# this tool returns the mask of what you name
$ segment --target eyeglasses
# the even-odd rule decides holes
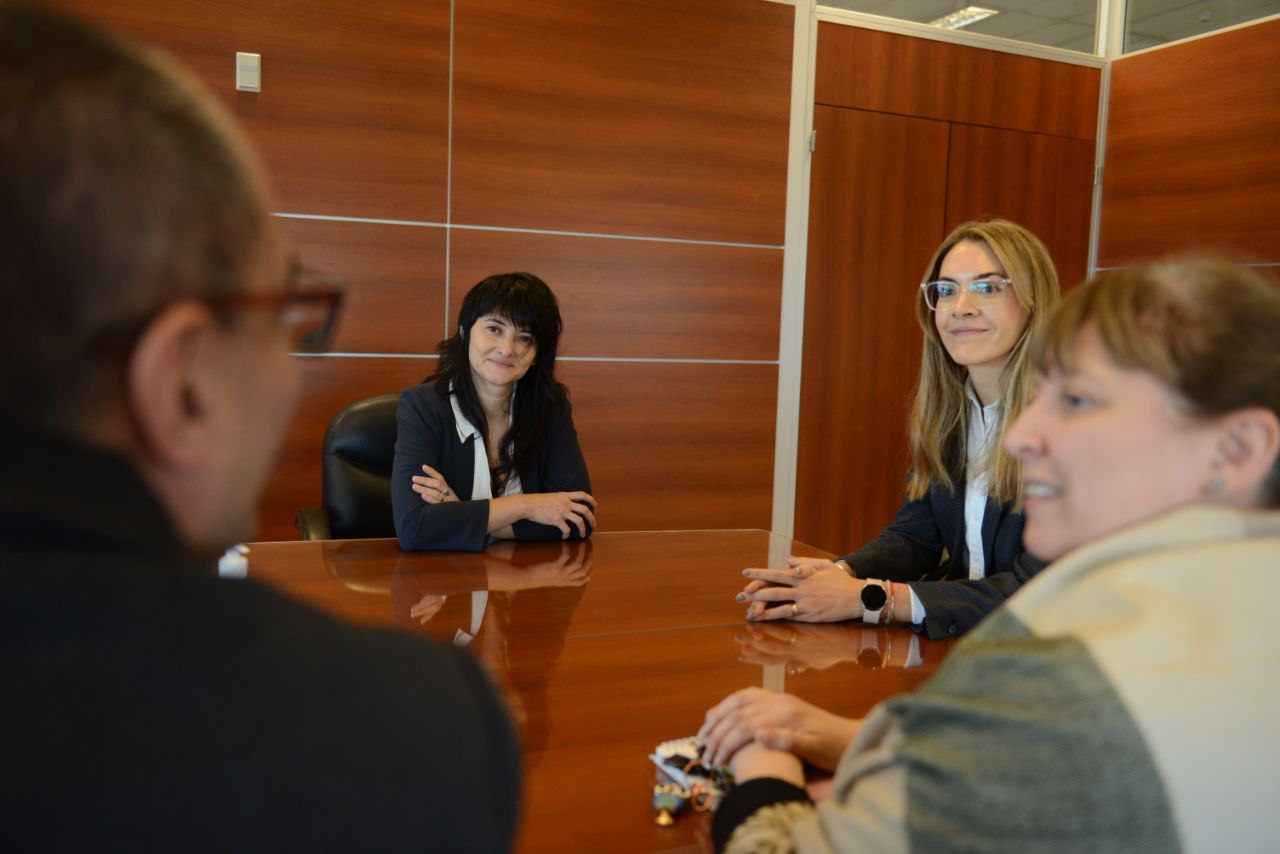
[[[968,292],[971,302],[978,306],[988,306],[1000,301],[1006,289],[1012,282],[1010,278],[996,277],[985,277],[974,280],[963,286],[953,281],[943,280],[922,283],[920,287],[927,305],[933,311],[949,310],[957,303],[961,287]]]
[[[199,298],[216,313],[224,315],[255,308],[276,309],[280,314],[280,322],[290,329],[292,341],[292,351],[296,353],[314,353],[326,351],[331,343],[343,300],[343,285],[339,280],[307,270],[295,263],[290,266],[284,289],[273,293],[247,292],[211,295]],[[94,336],[88,346],[99,353],[107,355],[127,353],[155,314],[135,319],[109,326]]]
[[[236,293],[208,297],[204,300],[215,312],[230,312],[252,308],[278,308],[281,313],[281,322],[290,328],[294,352],[311,353],[323,352],[328,349],[335,331],[343,299],[343,285],[339,280],[293,265],[289,272],[286,290],[274,293]]]

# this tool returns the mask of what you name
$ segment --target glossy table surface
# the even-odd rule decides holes
[[[682,814],[671,827],[657,827],[650,803],[656,771],[647,756],[660,741],[695,734],[707,709],[736,689],[756,685],[790,692],[843,715],[862,717],[878,701],[916,686],[942,661],[950,642],[927,641],[902,628],[867,628],[858,623],[815,625],[800,623],[746,623],[743,605],[735,601],[743,567],[784,567],[787,554],[826,556],[822,551],[759,529],[599,533],[586,543],[496,543],[482,553],[404,553],[393,540],[256,543],[249,553],[249,575],[349,622],[422,634],[471,649],[503,691],[524,743],[525,783],[518,851],[696,851],[708,846],[709,823],[705,814]]]

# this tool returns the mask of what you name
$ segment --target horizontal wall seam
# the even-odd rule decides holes
[[[470,225],[466,224],[330,215],[303,214],[284,212],[274,212],[273,216],[290,219],[394,225],[414,227],[530,234],[595,238],[710,246],[758,249],[780,251],[784,249],[782,245],[646,236],[512,227]]]
[[[1263,268],[1280,267],[1280,262],[1230,262],[1235,266],[1253,268]],[[1099,266],[1096,268],[1098,272],[1123,270],[1138,266],[1138,262],[1133,264],[1114,266]],[[1178,253],[1174,253],[1175,258]]]

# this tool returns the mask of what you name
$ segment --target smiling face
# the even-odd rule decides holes
[[[1040,378],[1035,398],[1008,431],[1004,447],[1022,463],[1026,521],[1023,540],[1028,551],[1043,560],[1055,560],[1071,550],[1179,506],[1199,501],[1212,474],[1217,432],[1211,420],[1190,417],[1178,396],[1165,384],[1144,371],[1121,369],[1109,358],[1093,326],[1084,327],[1072,349],[1073,371],[1054,370]]]
[[[533,362],[537,349],[534,337],[528,330],[517,327],[510,321],[497,315],[489,314],[481,317],[473,324],[468,334],[468,355],[473,379],[478,389],[484,387],[494,391],[510,390],[528,371]]]
[[[965,240],[956,244],[943,259],[939,269],[938,279],[959,285],[959,294],[956,300],[945,309],[934,312],[934,321],[946,351],[956,363],[969,369],[971,374],[982,373],[997,376],[1026,326],[1029,314],[1018,299],[1012,287],[1007,287],[996,302],[976,305],[967,289],[968,284],[978,279],[1007,277],[1007,273],[999,260],[984,242]]]

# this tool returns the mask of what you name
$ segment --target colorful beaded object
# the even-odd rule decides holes
[[[674,822],[674,817],[687,805],[699,812],[714,810],[733,783],[732,773],[725,767],[707,767],[702,761],[703,741],[696,736],[667,741],[658,745],[650,757],[662,774],[676,784],[655,784],[653,804],[658,813],[654,821],[663,826],[668,826]]]

